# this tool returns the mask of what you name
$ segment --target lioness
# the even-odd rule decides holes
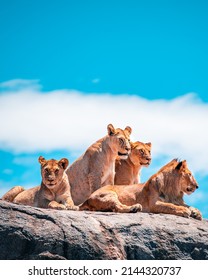
[[[123,130],[119,128],[115,129],[111,123],[107,127],[108,134],[107,135],[90,146],[83,155],[79,158],[68,168],[67,173],[71,187],[72,198],[75,204],[78,205],[84,202],[90,195],[92,193],[99,188],[108,184],[114,184],[115,168],[115,160],[118,155],[122,158],[127,158],[130,152],[130,136],[132,129],[128,126]]]
[[[23,187],[17,186],[8,191],[2,198],[4,200],[20,204],[43,208],[60,209],[64,210],[69,209],[74,210],[78,210],[78,206],[74,206],[71,196],[70,187],[67,176],[65,171],[69,163],[67,159],[63,157],[60,161],[52,159],[50,160],[45,160],[41,155],[39,158],[39,162],[41,165],[41,170],[42,180],[41,185],[30,189],[26,190],[25,191]]]
[[[116,159],[115,170],[115,175],[114,184],[117,185],[125,185],[136,184],[140,183],[140,175],[141,169],[144,165],[146,167],[150,165],[151,159],[151,143],[143,143],[138,141],[136,142],[131,142],[131,151],[128,158],[126,159]]]
[[[189,194],[193,193],[198,187],[197,183],[187,166],[186,161],[179,161],[176,158],[163,167],[144,184],[126,185],[111,185],[105,186],[96,191],[80,206],[80,210],[103,211],[128,212],[135,212],[137,208],[143,212],[161,213],[170,214],[186,217],[192,217],[201,220],[202,216],[199,210],[185,205],[183,198],[184,193]]]

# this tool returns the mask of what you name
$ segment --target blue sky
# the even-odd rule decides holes
[[[134,0],[122,1],[111,0],[99,1],[35,0],[27,1],[1,0],[0,5],[0,117],[1,121],[0,152],[1,159],[0,184],[0,194],[14,185],[19,184],[28,187],[40,183],[39,165],[37,159],[40,154],[48,158],[68,157],[71,163],[92,143],[106,134],[106,125],[111,122],[116,126],[124,127],[128,125],[132,126],[134,139],[153,143],[153,158],[152,165],[143,171],[143,180],[147,178],[173,157],[179,157],[187,160],[201,187],[186,200],[201,210],[208,218],[207,159],[206,147],[208,136],[206,131],[208,111],[208,5],[207,1],[139,1]]]

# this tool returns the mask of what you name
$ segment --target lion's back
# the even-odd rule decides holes
[[[67,175],[69,180],[69,183],[71,187],[71,192],[72,198],[76,206],[83,202],[83,196],[84,198],[87,194],[88,196],[89,188],[88,176],[89,172],[89,162],[88,158],[84,155],[79,158],[71,165],[69,167],[66,172]]]
[[[29,189],[27,189],[20,193],[15,197],[13,202],[31,206],[38,206],[38,193],[40,189],[40,186],[37,186]]]

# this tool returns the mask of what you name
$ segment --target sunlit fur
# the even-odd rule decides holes
[[[123,130],[119,128],[115,129],[111,123],[107,127],[108,134],[107,135],[90,146],[83,155],[79,158],[68,168],[67,173],[71,187],[71,191],[73,200],[76,206],[84,202],[91,194],[93,192],[103,186],[110,184],[114,184],[115,168],[115,161],[118,155],[121,158],[127,158],[130,152],[130,140],[131,128],[128,126]]]
[[[131,142],[131,151],[128,158],[126,159],[119,159],[119,158],[116,160],[115,171],[116,172],[115,177],[114,184],[117,185],[125,185],[136,184],[140,183],[140,180],[141,170],[144,165],[146,167],[150,165],[151,161],[151,143],[143,143],[138,141],[136,142]]]
[[[69,181],[65,171],[68,165],[68,159],[64,158],[58,161],[53,159],[49,160],[45,160],[41,155],[39,158],[39,162],[41,165],[41,172],[42,180],[41,185],[30,189],[26,190],[22,187],[16,186],[7,192],[1,199],[20,204],[28,205],[38,207],[44,208],[61,209],[65,210],[67,209],[78,210],[78,207],[74,206],[71,196]]]
[[[198,219],[202,219],[201,213],[196,209],[185,205],[183,198],[184,193],[190,194],[195,191],[198,186],[196,181],[187,166],[186,161],[179,161],[175,159],[163,167],[144,184],[124,185],[109,185],[102,188],[93,193],[80,207],[80,210],[102,211],[131,212],[141,211],[146,212],[171,214],[186,217],[192,217]]]

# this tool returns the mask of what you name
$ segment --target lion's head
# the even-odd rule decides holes
[[[52,188],[58,185],[62,181],[64,172],[66,169],[69,163],[69,162],[66,158],[62,158],[62,159],[58,161],[53,159],[47,160],[41,156],[40,156],[38,160],[41,165],[41,169],[42,181],[48,188]]]
[[[181,191],[182,191],[188,195],[194,192],[198,187],[198,185],[194,177],[191,172],[188,168],[186,160],[179,162],[177,166],[176,165],[176,169],[179,175],[180,179],[179,183],[181,186]]]
[[[113,125],[111,124],[110,123],[107,127],[108,133],[109,136],[112,144],[111,145],[111,149],[113,150],[117,150],[118,156],[122,159],[127,159],[131,149],[130,140],[130,135],[132,131],[131,127],[128,126],[123,130],[119,128],[115,129]]]
[[[156,183],[160,190],[160,193],[166,197],[167,201],[172,202],[178,197],[182,197],[184,193],[188,194],[188,195],[194,192],[198,187],[198,185],[194,177],[191,172],[188,168],[186,160],[180,161],[176,159],[175,159],[170,162],[160,169],[158,173],[152,176],[152,177]]]
[[[149,166],[151,162],[151,143],[143,143],[138,141],[136,142],[131,142],[131,152],[129,156],[129,158],[134,165],[136,166],[140,165],[145,166]]]

